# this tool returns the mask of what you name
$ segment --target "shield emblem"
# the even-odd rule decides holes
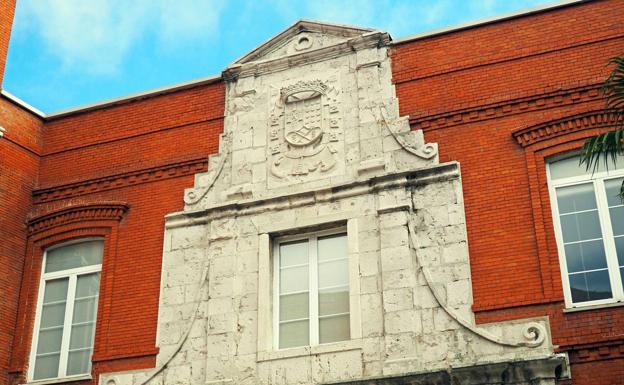
[[[322,93],[315,91],[303,91],[288,96],[285,101],[285,140],[291,145],[297,147],[307,146],[315,143],[322,137]]]

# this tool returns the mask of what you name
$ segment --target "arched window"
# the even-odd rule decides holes
[[[69,378],[90,373],[93,347],[104,242],[100,239],[84,239],[45,249],[38,300],[29,377],[33,380],[57,378]]]

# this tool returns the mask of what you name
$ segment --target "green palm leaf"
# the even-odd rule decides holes
[[[605,97],[607,113],[611,114],[615,123],[614,130],[588,139],[585,143],[581,150],[580,163],[585,165],[587,170],[596,171],[600,164],[604,164],[607,169],[611,166],[615,166],[617,159],[624,154],[624,56],[611,58],[609,65],[615,66],[610,74],[605,81],[602,87],[602,91]],[[624,201],[624,181],[620,189],[619,197]]]

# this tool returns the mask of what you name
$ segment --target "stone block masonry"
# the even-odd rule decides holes
[[[302,21],[226,69],[226,116],[218,154],[211,157],[207,173],[196,174],[195,187],[185,190],[185,211],[166,216],[157,341],[160,350],[153,370],[104,374],[99,379],[105,385],[188,384],[252,384],[275,385],[350,382],[382,377],[390,383],[413,373],[427,373],[423,378],[439,376],[438,372],[461,367],[450,378],[470,377],[473,384],[488,384],[494,379],[516,384],[552,384],[567,368],[565,358],[554,353],[547,318],[538,318],[476,326],[472,311],[472,291],[459,165],[454,162],[438,165],[436,145],[425,143],[421,131],[410,131],[407,119],[399,116],[387,51],[388,37],[385,33]],[[276,344],[274,271],[274,244],[279,236],[338,228],[346,229],[349,266],[349,340],[279,350]],[[309,48],[299,49],[303,41],[312,42]]]

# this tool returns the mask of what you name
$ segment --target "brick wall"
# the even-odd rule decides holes
[[[121,221],[110,226],[113,236],[106,231],[102,233],[111,244],[104,257],[94,356],[94,373],[153,367],[157,350],[155,344],[165,215],[183,209],[183,189],[193,186],[194,174],[207,170],[208,155],[217,152],[219,135],[223,130],[224,86],[218,82],[93,111],[52,119],[45,123],[44,140],[46,145],[42,153],[39,186],[33,194],[34,208],[29,212],[32,218],[69,208],[109,202],[121,202],[129,207]],[[34,319],[37,288],[39,283],[41,247],[45,248],[46,242],[61,242],[79,230],[76,223],[66,223],[48,231],[44,241],[30,240],[26,258],[19,317],[11,368],[15,384],[23,379],[27,366]],[[87,231],[98,231],[110,225],[91,221]]]
[[[2,83],[6,60],[10,37],[11,30],[14,14],[16,0],[0,0],[0,90],[2,87]]]
[[[9,383],[8,370],[12,346],[12,340],[16,327],[16,320],[20,293],[19,289],[23,271],[24,254],[26,246],[26,229],[24,220],[31,207],[31,192],[36,185],[39,166],[39,154],[41,150],[41,120],[0,95],[0,127],[6,129],[4,138],[0,138],[0,227],[2,234],[0,245],[0,313],[0,364],[0,383]],[[0,0],[0,89],[1,89],[15,6],[15,0]]]
[[[39,154],[41,150],[41,130],[42,122],[36,117],[0,96],[0,125],[6,129],[4,137],[0,139],[0,227],[1,231],[0,254],[0,311],[0,370],[0,383],[8,383],[7,374],[12,338],[16,328],[17,305],[20,294],[19,289],[23,271],[24,255],[26,247],[26,233],[25,218],[31,207],[32,191],[36,185],[39,167]]]
[[[594,370],[611,365],[624,365],[616,351],[624,350],[624,310],[619,308],[563,314],[563,297],[557,251],[546,184],[544,157],[555,152],[579,148],[584,138],[609,128],[594,129],[561,136],[540,144],[539,149],[522,148],[511,135],[520,129],[604,108],[598,87],[609,71],[605,66],[609,58],[624,53],[624,2],[604,0],[591,2],[395,45],[392,53],[393,77],[399,98],[401,115],[409,115],[413,128],[424,129],[426,141],[439,143],[441,161],[458,160],[461,165],[473,281],[474,305],[478,322],[489,322],[549,314],[555,345],[575,356],[587,344],[612,344],[616,339],[618,348],[588,362],[581,360],[573,364],[574,384],[588,384]],[[608,370],[604,383],[624,383],[624,376],[620,371]]]

